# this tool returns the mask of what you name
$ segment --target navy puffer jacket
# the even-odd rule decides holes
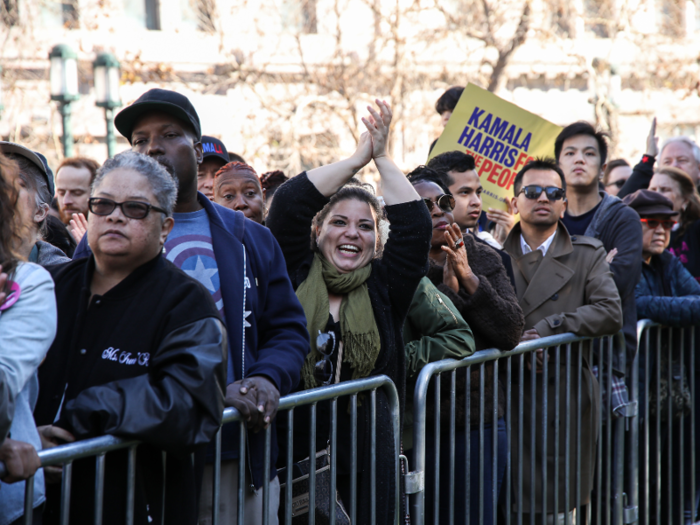
[[[679,260],[666,250],[661,255],[653,256],[649,264],[642,262],[642,274],[635,291],[638,319],[649,319],[664,325],[678,327],[692,325],[700,323],[700,284],[685,268]]]

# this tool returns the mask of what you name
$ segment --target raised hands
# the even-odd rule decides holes
[[[467,253],[460,228],[458,224],[454,223],[445,230],[446,246],[442,246],[442,250],[447,254],[445,265],[450,265],[460,285],[466,289],[467,293],[471,294],[475,293],[479,285],[479,279],[472,271],[469,265]],[[449,272],[443,274],[443,278],[449,275]],[[450,282],[446,282],[447,285],[452,287]]]
[[[72,236],[78,245],[85,234],[88,226],[86,217],[81,213],[74,213],[71,220],[69,221],[70,225],[69,231]]]
[[[659,140],[658,136],[656,136],[656,126],[657,122],[656,117],[654,117],[651,125],[649,134],[647,140],[645,155],[653,157],[657,157],[659,153],[659,148],[658,144]]]
[[[513,205],[511,200],[508,199],[507,205],[509,209],[505,210],[501,210],[493,208],[489,208],[487,214],[487,218],[495,224],[493,235],[497,242],[503,245],[508,235],[515,224],[515,218]]]
[[[366,106],[370,114],[369,118],[364,117],[361,119],[371,136],[372,140],[372,156],[375,160],[387,156],[387,146],[389,130],[392,117],[392,112],[388,102],[377,99],[375,101],[380,110],[379,113],[371,106]]]

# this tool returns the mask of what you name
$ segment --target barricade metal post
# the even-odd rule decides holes
[[[24,511],[24,521],[25,525],[32,525],[33,521],[33,511],[34,489],[34,476],[32,476],[25,481]]]
[[[212,502],[212,525],[219,525],[220,517],[220,504],[221,496],[220,492],[221,474],[221,437],[222,431],[220,427],[216,433],[214,440],[215,446],[215,455],[213,469],[213,479]]]
[[[269,525],[270,519],[270,512],[269,503],[271,459],[271,437],[272,429],[270,424],[265,430],[265,442],[263,470],[263,483],[262,487],[263,493],[263,506],[262,511],[263,521],[263,525]]]
[[[351,523],[356,523],[357,493],[357,394],[353,394],[350,401],[351,419],[351,492],[350,513]]]
[[[62,467],[61,510],[60,525],[69,525],[70,507],[70,500],[72,477],[72,468],[73,464],[71,460]]]
[[[287,413],[287,446],[286,469],[285,492],[285,525],[291,525],[292,521],[292,500],[293,492],[292,488],[293,476],[293,451],[294,409],[290,409]]]
[[[126,519],[126,525],[134,525],[135,486],[136,455],[136,446],[134,445],[128,449],[127,483]]]
[[[103,516],[104,481],[105,461],[105,454],[104,453],[97,455],[96,462],[95,489],[94,512],[94,525],[102,525]]]

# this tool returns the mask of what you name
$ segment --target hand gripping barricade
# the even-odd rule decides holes
[[[309,445],[310,458],[315,456],[316,406],[319,402],[329,401],[331,405],[331,418],[330,448],[334,451],[337,437],[337,404],[340,397],[349,397],[352,442],[350,456],[352,486],[350,501],[344,504],[354,524],[358,504],[356,491],[358,466],[357,433],[357,417],[358,395],[362,395],[361,403],[369,403],[370,417],[370,468],[371,490],[370,501],[359,504],[370,506],[373,525],[377,507],[376,496],[376,470],[377,391],[381,389],[388,400],[395,451],[400,451],[399,428],[400,424],[399,401],[396,388],[387,376],[374,376],[367,378],[344,382],[335,385],[298,392],[281,399],[277,417],[286,417],[291,423],[295,408],[307,405],[311,408],[311,437]],[[127,525],[133,525],[134,513],[136,450],[140,443],[109,436],[105,436],[56,447],[38,453],[43,466],[63,465],[61,520],[62,525],[69,524],[72,463],[76,459],[96,457],[96,474],[94,498],[95,506],[94,525],[102,524],[103,495],[105,468],[105,454],[114,450],[128,448],[127,500],[125,501]],[[220,493],[221,443],[221,431],[216,437],[213,489],[213,508],[218,510],[221,497],[229,497]],[[246,461],[242,459],[239,463],[238,482],[238,523],[244,523],[245,509],[244,500]],[[330,523],[335,523],[336,455],[330,454],[330,494],[333,498],[330,504]],[[394,459],[394,523],[398,525],[400,512],[399,495],[399,456],[397,452]],[[292,446],[293,425],[288,426],[286,479],[280,479],[280,483],[292,484]],[[32,524],[33,482],[26,482],[24,524]],[[269,479],[265,475],[263,487],[263,525],[270,523],[269,507]],[[309,508],[316,508],[316,469],[309,469]],[[280,507],[285,506],[285,522],[289,525],[292,519],[292,491],[286,491]],[[232,408],[227,408],[223,415],[223,424],[241,420],[240,412]],[[268,427],[265,436],[267,446],[264,461],[265,472],[269,472],[271,459],[270,449],[271,431]],[[240,425],[240,443],[239,458],[247,458],[245,425]],[[307,521],[313,525],[315,520],[314,512],[309,512]],[[211,521],[215,525],[220,521],[216,512]],[[0,478],[5,472],[4,465],[0,462]],[[155,522],[163,523],[163,518]]]

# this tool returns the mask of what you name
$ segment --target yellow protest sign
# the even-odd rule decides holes
[[[536,157],[553,156],[555,140],[562,128],[499,97],[470,83],[466,87],[442,134],[430,154],[429,160],[441,153],[458,150],[473,156],[483,189],[482,198],[484,208],[507,209],[505,198],[514,196],[512,187],[516,173],[530,160]]]

